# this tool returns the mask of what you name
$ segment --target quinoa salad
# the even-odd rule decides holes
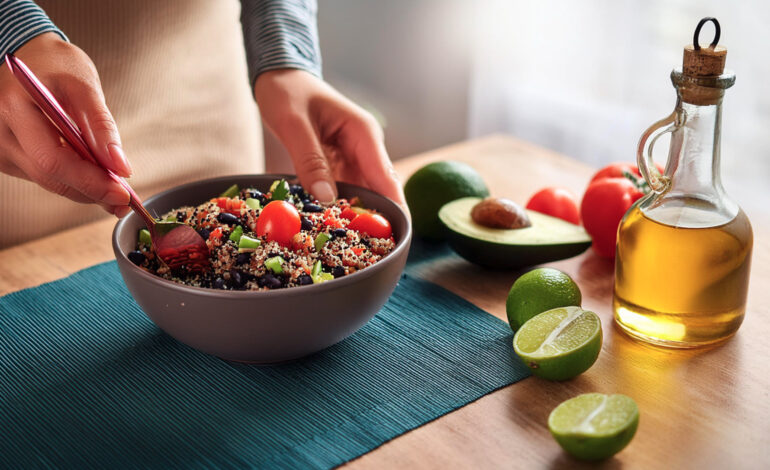
[[[396,247],[389,221],[374,211],[361,207],[357,198],[347,199],[341,198],[330,204],[322,204],[300,186],[278,179],[265,194],[254,188],[243,188],[233,185],[217,197],[197,206],[185,206],[168,212],[160,219],[179,222],[192,226],[207,243],[211,268],[203,272],[193,272],[184,268],[172,271],[158,259],[153,250],[149,232],[145,229],[140,230],[136,247],[128,256],[133,263],[153,274],[178,283],[198,287],[228,290],[268,290],[321,283],[350,274],[375,264]]]

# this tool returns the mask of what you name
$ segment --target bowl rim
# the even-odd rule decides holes
[[[412,226],[410,217],[399,204],[387,197],[371,190],[351,183],[343,182],[335,182],[347,186],[354,190],[369,193],[374,196],[385,200],[394,206],[405,220],[406,228],[403,239],[396,242],[395,249],[378,262],[373,265],[345,276],[322,283],[263,291],[254,291],[224,290],[184,285],[150,273],[131,262],[118,244],[118,236],[131,217],[139,217],[135,213],[131,213],[117,222],[112,233],[112,247],[116,257],[124,261],[134,273],[151,282],[158,282],[161,286],[171,289],[198,295],[220,297],[224,296],[241,299],[282,297],[287,295],[316,292],[321,289],[334,290],[347,286],[374,275],[385,267],[386,261],[397,257],[410,248],[412,234]],[[156,200],[171,193],[206,183],[225,182],[240,178],[267,177],[290,179],[296,179],[297,175],[278,173],[264,173],[260,174],[236,174],[198,180],[173,187],[153,195],[142,202],[146,205],[151,204]]]

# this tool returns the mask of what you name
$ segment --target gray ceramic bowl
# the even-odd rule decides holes
[[[359,196],[365,206],[381,212],[391,223],[397,244],[393,252],[374,265],[350,275],[320,284],[268,291],[225,291],[185,286],[166,280],[140,269],[126,257],[135,247],[138,229],[143,228],[142,220],[133,213],[118,222],[113,233],[113,247],[121,274],[135,300],[153,322],[172,337],[198,350],[230,360],[260,363],[277,363],[303,357],[335,344],[358,330],[382,308],[398,282],[407,258],[412,232],[409,220],[403,210],[394,202],[367,189],[338,182],[340,197]],[[184,205],[196,205],[219,194],[233,183],[266,191],[273,180],[283,177],[294,178],[289,175],[240,175],[210,179],[179,186],[149,198],[145,204],[150,211],[159,214]]]

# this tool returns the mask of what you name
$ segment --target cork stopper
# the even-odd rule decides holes
[[[725,89],[729,88],[735,82],[735,75],[730,72],[725,72],[726,48],[718,45],[721,29],[718,21],[710,16],[700,20],[693,35],[693,43],[684,47],[682,70],[672,71],[672,81],[677,88],[679,95],[684,102],[699,105],[715,105],[721,102]],[[715,27],[715,35],[708,47],[701,47],[699,37],[703,25],[711,21]]]
[[[718,21],[712,17],[707,17],[700,20],[695,30],[693,40],[693,44],[685,46],[683,57],[683,65],[682,70],[685,75],[693,77],[712,77],[721,75],[724,70],[727,51],[725,47],[717,45],[721,34],[721,29]],[[715,27],[715,35],[709,46],[705,48],[701,47],[699,43],[699,36],[703,25],[708,22],[712,22]]]

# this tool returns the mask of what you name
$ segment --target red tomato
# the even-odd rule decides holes
[[[358,213],[354,211],[351,207],[348,207],[341,211],[341,217],[349,220],[353,220],[354,218],[358,216]]]
[[[275,241],[284,246],[290,246],[293,236],[301,230],[301,221],[300,216],[296,208],[290,203],[283,201],[272,201],[265,206],[261,211],[258,217],[256,231],[259,236],[266,236],[268,241]]]
[[[562,219],[571,223],[578,225],[580,224],[580,216],[577,203],[575,198],[570,192],[565,189],[557,188],[545,188],[534,194],[526,204],[526,208],[531,210]]]
[[[390,223],[382,216],[378,214],[366,213],[362,213],[352,220],[348,226],[349,229],[364,233],[376,238],[390,238],[392,234],[392,229]]]
[[[312,237],[309,235],[300,231],[293,236],[291,242],[291,246],[294,251],[299,251],[308,252],[314,246]]]
[[[615,257],[615,249],[618,227],[622,218],[631,205],[644,195],[631,180],[625,177],[604,178],[590,183],[583,197],[581,205],[581,215],[586,232],[592,237],[594,250],[601,256],[611,258]]]
[[[604,167],[600,170],[592,177],[591,182],[592,183],[601,179],[608,178],[620,178],[624,177],[623,173],[628,172],[638,177],[642,176],[636,164],[628,162],[615,162]],[[661,174],[664,172],[664,168],[660,164],[656,163],[656,167]]]
[[[357,215],[362,214],[371,213],[373,212],[364,208],[352,206],[344,209],[341,213],[341,217],[345,218],[349,220],[353,220]]]

